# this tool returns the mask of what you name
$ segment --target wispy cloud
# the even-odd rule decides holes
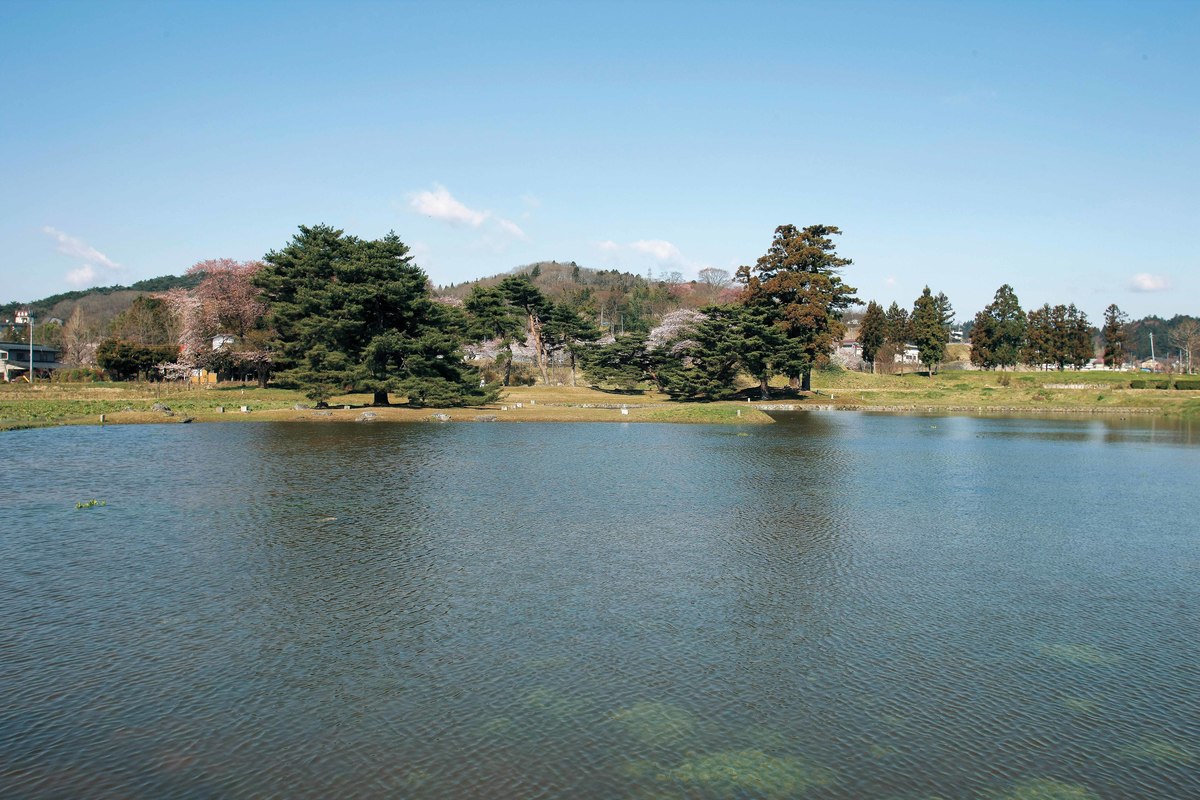
[[[82,287],[91,285],[95,283],[97,275],[95,268],[89,264],[84,264],[78,268],[67,272],[66,279],[71,286]]]
[[[120,271],[122,267],[103,253],[85,242],[51,226],[43,226],[42,232],[54,238],[58,243],[56,248],[58,252],[84,262],[77,268],[67,272],[66,281],[73,286],[83,286],[93,284],[100,274],[97,267],[113,272]]]
[[[1155,275],[1148,273],[1137,273],[1129,280],[1129,287],[1131,291],[1144,293],[1165,291],[1171,288],[1171,281],[1167,276]]]
[[[649,256],[659,262],[686,265],[686,260],[678,247],[669,241],[661,240],[640,240],[623,244],[610,240],[605,240],[596,243],[596,247],[603,252],[616,255],[623,253],[635,253]]]
[[[497,217],[495,221],[497,226],[502,232],[519,239],[526,239],[528,238],[524,231],[516,224],[510,220]]]
[[[632,250],[649,255],[662,262],[683,262],[681,251],[671,242],[661,240],[639,240],[628,245]]]
[[[528,239],[527,235],[516,223],[489,210],[471,208],[457,199],[443,186],[435,184],[432,190],[414,192],[409,194],[409,206],[416,212],[436,220],[442,221],[454,226],[466,226],[478,229],[490,221],[494,229],[508,236],[519,239]]]
[[[596,241],[594,246],[612,262],[618,265],[627,260],[633,262],[626,267],[661,269],[663,274],[685,272],[696,273],[712,265],[706,262],[694,260],[685,255],[678,246],[667,240],[644,239],[625,243],[609,240]]]

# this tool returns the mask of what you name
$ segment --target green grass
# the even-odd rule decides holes
[[[956,370],[937,374],[874,375],[848,371],[818,371],[813,374],[814,394],[797,398],[780,397],[767,402],[905,411],[1021,413],[1073,412],[1123,415],[1136,414],[1200,418],[1200,392],[1128,389],[1133,373],[1055,371],[1026,373],[967,371]],[[206,420],[246,418],[236,413],[241,405],[249,406],[257,418],[295,418],[294,406],[312,407],[300,391],[235,385],[199,387],[140,383],[41,383],[37,384],[0,384],[0,430],[60,424],[97,424],[102,413],[112,422],[165,422],[184,417]],[[754,409],[757,402],[674,403],[652,389],[636,396],[563,386],[511,387],[501,403],[526,402],[526,408],[509,418],[533,421],[598,420],[743,424],[767,422],[770,418]],[[368,394],[332,398],[330,406],[367,406],[371,399]],[[624,404],[634,406],[627,417],[610,411],[585,411],[586,406]],[[152,409],[155,402],[171,407],[173,418]],[[1057,385],[1081,385],[1085,388],[1052,388]],[[233,414],[217,415],[218,405]],[[451,410],[452,416],[462,418],[466,412]],[[785,383],[779,379],[773,386],[782,389]]]

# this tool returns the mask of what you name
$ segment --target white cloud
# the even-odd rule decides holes
[[[44,226],[41,231],[52,237],[58,242],[57,251],[70,257],[82,260],[83,264],[67,273],[66,279],[72,286],[83,286],[95,283],[99,276],[98,266],[112,272],[121,271],[122,266],[85,242],[51,226]]]
[[[413,192],[409,196],[409,204],[412,209],[419,213],[454,226],[464,225],[474,228],[480,228],[490,221],[493,229],[509,237],[525,240],[529,237],[515,222],[495,214],[489,210],[481,210],[470,208],[458,200],[443,186],[435,184],[432,191]]]
[[[1171,282],[1168,277],[1146,273],[1139,273],[1130,278],[1129,287],[1132,291],[1139,292],[1157,292],[1167,290],[1171,288]]]
[[[465,224],[478,229],[490,216],[490,212],[471,209],[453,197],[445,187],[435,184],[433,191],[414,192],[410,196],[410,206],[419,213],[452,224]]]
[[[890,287],[896,285],[896,278],[893,276],[888,276],[885,281],[885,285]]]
[[[621,245],[614,241],[610,240],[603,240],[605,241],[598,242],[596,246],[600,250],[604,252],[616,252],[621,249]]]
[[[667,262],[679,262],[683,260],[680,250],[670,242],[662,240],[640,240],[630,244],[629,247],[635,251],[650,255],[660,261]]]
[[[90,285],[95,282],[97,274],[95,268],[89,264],[85,264],[76,269],[69,271],[66,275],[66,280],[71,286],[82,287]]]

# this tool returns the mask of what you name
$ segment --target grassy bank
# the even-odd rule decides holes
[[[0,430],[60,424],[99,424],[102,413],[109,424],[237,421],[241,420],[308,421],[355,420],[368,409],[381,420],[420,421],[442,412],[457,420],[586,422],[603,421],[759,424],[771,420],[755,408],[759,403],[756,392],[752,402],[674,403],[654,392],[624,394],[579,387],[511,387],[500,402],[486,407],[449,409],[369,408],[370,396],[363,394],[333,398],[329,411],[316,411],[299,391],[238,386],[186,387],[139,383],[43,384],[0,384]],[[779,397],[770,401],[802,408],[828,408],[909,412],[1146,415],[1200,417],[1200,391],[1129,389],[1130,374],[1094,372],[1063,372],[1006,373],[954,371],[929,378],[925,375],[881,376],[850,372],[814,374],[815,393],[799,397]],[[169,411],[155,409],[156,404],[168,407]]]

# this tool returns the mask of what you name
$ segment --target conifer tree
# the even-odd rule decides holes
[[[922,294],[915,302],[911,320],[914,343],[917,347],[919,360],[926,366],[930,378],[934,375],[938,366],[945,358],[949,335],[946,319],[945,305],[932,295],[927,285]]]
[[[1105,311],[1105,322],[1102,334],[1104,342],[1104,357],[1106,366],[1120,369],[1127,359],[1128,355],[1128,316],[1115,304],[1111,304]]]
[[[858,340],[862,353],[862,357],[865,361],[873,363],[877,352],[885,343],[887,331],[887,320],[882,306],[872,300],[868,304],[860,325]]]
[[[838,273],[853,262],[837,255],[831,236],[842,233],[836,226],[813,225],[800,230],[791,225],[782,225],[777,228],[767,253],[759,259],[754,267],[742,266],[737,272],[738,280],[745,284],[742,302],[762,320],[777,327],[786,341],[768,358],[771,367],[787,375],[794,388],[811,390],[811,372],[839,343],[846,329],[840,319],[844,310],[857,301],[854,288],[845,284]]]
[[[447,306],[433,301],[425,273],[413,263],[406,247],[394,232],[377,241],[363,240],[326,225],[302,226],[287,247],[268,253],[254,278],[270,308],[269,320],[276,331],[281,380],[293,382],[320,404],[338,392],[371,391],[375,405],[387,405],[392,392],[405,395],[412,404],[456,405],[483,400],[474,372],[463,364],[459,348],[464,322]]]
[[[1006,283],[998,289],[992,302],[976,315],[971,332],[971,363],[986,369],[1012,367],[1016,365],[1024,342],[1027,319],[1012,288]]]

